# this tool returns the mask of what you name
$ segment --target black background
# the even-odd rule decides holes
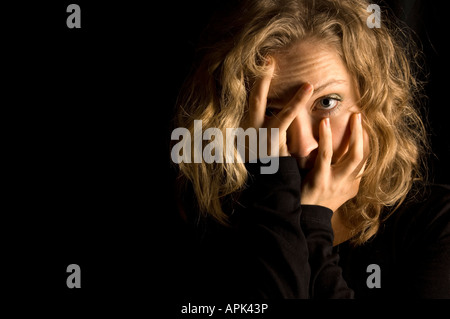
[[[76,1],[48,1],[20,2],[11,7],[3,6],[1,10],[5,18],[3,27],[6,76],[3,123],[6,165],[5,172],[4,246],[9,255],[2,263],[8,267],[4,278],[12,283],[12,297],[31,296],[39,308],[60,309],[72,313],[91,305],[99,311],[114,311],[123,307],[131,311],[139,307],[150,314],[157,310],[146,302],[151,299],[167,311],[166,319],[179,312],[178,306],[171,303],[170,297],[175,285],[170,280],[171,271],[182,271],[182,265],[166,265],[170,259],[171,227],[164,218],[165,206],[170,200],[169,155],[170,122],[177,93],[190,68],[198,35],[220,1],[148,2]],[[416,31],[422,42],[430,75],[427,88],[432,147],[436,155],[431,158],[431,175],[436,182],[450,184],[450,153],[447,94],[449,57],[445,46],[449,29],[446,10],[436,3],[421,1],[388,1],[398,16],[408,22]],[[81,267],[81,289],[68,289],[66,285],[66,267],[73,262]],[[66,25],[67,7],[71,2],[81,6],[81,29],[68,29]],[[297,310],[296,304],[285,309]]]

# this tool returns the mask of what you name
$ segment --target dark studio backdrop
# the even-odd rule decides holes
[[[12,234],[5,243],[12,257],[4,260],[10,268],[15,297],[30,294],[37,300],[57,300],[59,305],[75,311],[81,306],[90,305],[103,309],[115,309],[128,298],[138,303],[156,297],[167,302],[175,285],[170,279],[171,271],[181,271],[183,265],[167,265],[174,236],[165,215],[165,207],[171,203],[171,186],[169,142],[174,103],[179,89],[191,66],[199,34],[206,25],[211,14],[219,5],[220,1],[148,2],[66,1],[20,3],[2,11],[5,16],[13,17],[7,26],[8,56],[5,62],[10,69],[5,93],[13,97],[8,103],[11,114],[5,117],[6,142],[12,149],[8,157],[11,161],[11,178],[6,195],[11,219],[8,229]],[[401,1],[387,1],[395,13],[416,31],[424,50],[429,74],[427,89],[432,148],[436,156],[431,157],[431,175],[435,182],[450,184],[450,150],[448,116],[448,82],[449,56],[446,46],[449,29],[446,10],[440,2],[405,0]],[[81,9],[81,29],[70,29],[66,27],[67,5],[77,3]],[[67,266],[73,263],[81,267],[81,289],[67,289]]]

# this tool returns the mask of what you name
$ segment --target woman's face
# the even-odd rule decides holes
[[[288,50],[277,54],[273,56],[276,65],[275,74],[272,80],[268,96],[266,116],[275,116],[283,106],[287,104],[303,83],[313,84],[314,92],[307,104],[303,107],[287,131],[287,143],[290,154],[297,159],[300,169],[308,170],[313,167],[318,148],[319,124],[324,117],[329,117],[330,121],[333,139],[333,156],[332,163],[336,162],[346,151],[350,134],[349,121],[351,114],[359,112],[357,102],[359,98],[354,80],[346,68],[336,49],[331,45],[313,40],[298,42]]]

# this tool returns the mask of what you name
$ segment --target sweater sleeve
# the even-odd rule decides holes
[[[252,201],[246,214],[249,224],[248,234],[253,238],[251,251],[256,252],[257,259],[264,270],[261,278],[265,278],[266,284],[262,294],[267,297],[271,296],[297,298],[353,298],[353,291],[349,289],[343,278],[341,269],[338,265],[339,256],[332,250],[333,238],[333,231],[331,227],[332,211],[325,207],[308,205],[300,206],[300,192],[301,180],[295,159],[289,157],[280,159],[280,169],[276,175],[261,175],[256,171],[257,167],[247,166],[254,179],[254,183],[249,189],[249,197]]]
[[[310,205],[303,205],[302,208],[301,222],[302,228],[306,237],[309,254],[309,263],[311,268],[310,289],[309,293],[311,298],[333,298],[346,299],[355,297],[353,291],[349,288],[342,276],[342,270],[338,265],[339,255],[333,251],[333,231],[331,225],[331,219],[333,212],[326,207]]]
[[[300,202],[300,176],[295,159],[288,157],[281,157],[278,171],[274,174],[260,174],[260,164],[246,164],[249,175],[249,186],[242,195],[242,208],[240,212],[239,229],[240,242],[245,244],[251,266],[249,270],[249,275],[255,278],[252,282],[257,297],[270,298],[307,298],[310,273],[306,240],[300,224],[301,207]]]
[[[337,263],[337,257],[331,253],[333,235],[329,220],[332,212],[322,207],[316,206],[306,209],[306,216],[302,219],[301,192],[301,179],[296,160],[291,157],[280,157],[278,170],[273,174],[261,174],[261,163],[246,163],[249,175],[247,188],[240,194],[238,202],[230,216],[231,227],[224,227],[213,223],[208,225],[206,233],[202,235],[202,248],[198,256],[201,260],[194,289],[200,290],[200,296],[227,298],[304,299],[315,297],[349,297],[352,293],[346,286]],[[198,280],[201,276],[204,285],[199,285]],[[320,287],[332,283],[333,286]]]

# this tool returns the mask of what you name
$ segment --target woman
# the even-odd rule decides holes
[[[240,162],[237,144],[234,154],[236,160],[208,162],[180,161],[178,167],[178,210],[183,221],[184,238],[191,238],[183,249],[191,261],[180,277],[186,279],[184,295],[219,296],[236,295],[273,298],[308,298],[397,297],[401,296],[450,298],[450,192],[447,186],[428,186],[424,181],[424,158],[428,149],[425,129],[417,109],[421,87],[416,74],[417,51],[399,27],[384,19],[380,28],[374,27],[368,2],[361,0],[261,0],[242,1],[229,12],[213,20],[199,53],[200,60],[180,96],[176,127],[186,127],[193,137],[198,134],[194,121],[201,120],[203,133],[210,127],[225,132],[227,128],[279,129],[274,156],[279,156],[279,167],[275,174],[261,174],[261,163]],[[231,155],[224,151],[221,156]]]

